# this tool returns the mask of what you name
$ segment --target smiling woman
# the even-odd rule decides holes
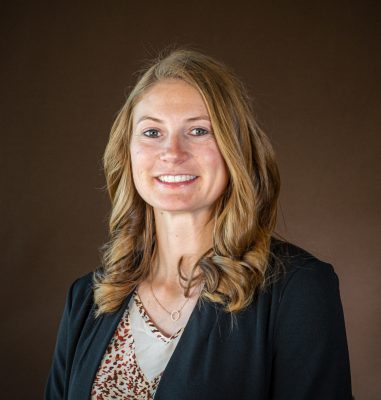
[[[327,400],[352,398],[347,345],[337,277],[332,267],[296,246],[274,238],[280,179],[271,144],[254,119],[248,96],[242,84],[227,67],[208,56],[193,51],[177,50],[154,61],[139,79],[114,123],[104,157],[105,174],[112,205],[110,220],[110,241],[103,247],[103,265],[93,273],[77,280],[69,290],[45,395],[45,399],[188,399]]]
[[[134,108],[133,117],[133,131],[130,144],[132,171],[135,188],[146,203],[153,207],[155,215],[155,222],[163,214],[158,211],[191,213],[198,212],[198,217],[206,221],[210,218],[212,207],[227,187],[228,177],[224,161],[214,137],[211,124],[206,105],[198,90],[182,80],[176,79],[166,79],[150,88]]]

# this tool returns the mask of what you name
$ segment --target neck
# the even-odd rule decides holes
[[[153,280],[165,286],[179,285],[179,277],[178,266],[181,259],[181,268],[182,274],[188,278],[194,265],[197,261],[206,251],[212,247],[212,241],[213,221],[210,216],[204,213],[194,214],[177,214],[155,210],[155,220],[157,244],[157,252],[153,274]]]

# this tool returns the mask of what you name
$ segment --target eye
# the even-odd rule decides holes
[[[144,137],[145,136],[151,138],[156,138],[160,136],[160,134],[158,130],[154,129],[149,129],[143,132]]]
[[[203,128],[195,128],[191,130],[191,134],[195,136],[201,136],[205,135],[209,133],[209,131]]]

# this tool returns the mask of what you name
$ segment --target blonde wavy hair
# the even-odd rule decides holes
[[[117,310],[124,300],[149,274],[156,246],[154,217],[152,207],[144,202],[137,192],[133,182],[129,149],[132,130],[133,109],[150,86],[166,79],[180,79],[195,87],[203,97],[208,110],[215,138],[226,164],[230,179],[226,190],[215,206],[213,241],[213,247],[198,260],[184,286],[186,297],[191,287],[202,280],[205,286],[200,297],[223,305],[227,312],[237,312],[248,306],[259,289],[265,285],[270,251],[270,243],[276,220],[280,180],[272,146],[254,118],[250,98],[241,82],[228,67],[208,56],[192,50],[175,50],[158,58],[143,72],[113,124],[104,156],[104,167],[108,190],[112,205],[109,226],[110,240],[102,247],[102,266],[94,274],[94,298],[98,315]],[[201,272],[195,275],[196,269]]]

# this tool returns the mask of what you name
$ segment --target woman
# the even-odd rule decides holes
[[[347,346],[337,278],[331,266],[318,260],[300,248],[273,238],[280,182],[271,144],[254,120],[248,97],[242,85],[229,69],[209,57],[196,52],[177,50],[155,62],[142,76],[132,91],[114,124],[104,158],[106,178],[112,205],[110,220],[110,242],[105,246],[102,268],[76,281],[69,290],[45,395],[46,399],[177,399],[326,399],[351,399],[351,389]]]

